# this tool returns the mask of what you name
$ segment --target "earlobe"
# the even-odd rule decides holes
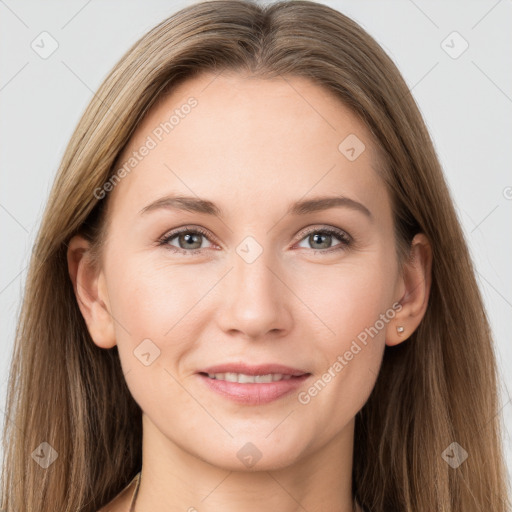
[[[116,345],[113,317],[109,314],[110,308],[104,276],[101,270],[94,267],[90,257],[90,243],[83,237],[77,234],[69,241],[67,255],[68,271],[72,282],[77,302],[90,334],[95,344],[102,348],[111,348]]]
[[[432,251],[429,239],[422,233],[418,233],[411,242],[410,259],[405,263],[401,283],[402,296],[398,301],[402,307],[396,315],[392,326],[391,324],[386,337],[386,345],[393,346],[399,344],[409,338],[419,325],[425,314],[428,304],[431,284]]]

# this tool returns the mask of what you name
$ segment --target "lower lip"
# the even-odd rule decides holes
[[[287,380],[283,380],[266,383],[246,383],[230,382],[211,378],[206,375],[198,374],[210,389],[236,402],[247,405],[259,405],[269,403],[278,399],[290,393],[300,387],[305,380],[311,375],[307,374],[297,377],[293,377]]]

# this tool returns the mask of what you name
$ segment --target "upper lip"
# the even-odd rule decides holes
[[[225,363],[202,369],[199,373],[217,374],[220,373],[239,373],[249,375],[256,375],[279,374],[296,376],[300,376],[309,373],[309,372],[296,368],[286,366],[279,364],[270,364],[250,365],[243,363]]]

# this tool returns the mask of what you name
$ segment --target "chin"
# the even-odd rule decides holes
[[[285,468],[295,463],[299,458],[302,452],[300,445],[305,444],[292,437],[288,437],[285,444],[282,440],[275,440],[265,439],[267,433],[257,436],[243,435],[243,441],[239,441],[237,436],[225,445],[221,447],[217,445],[216,449],[212,448],[208,457],[204,457],[204,453],[198,455],[211,465],[228,471],[243,472],[251,472],[277,470]]]

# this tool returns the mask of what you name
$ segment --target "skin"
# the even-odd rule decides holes
[[[76,235],[69,244],[68,263],[77,299],[95,345],[107,349],[117,345],[127,385],[143,412],[143,467],[136,510],[214,512],[277,510],[285,511],[352,511],[351,479],[355,416],[366,402],[375,383],[385,347],[403,343],[418,326],[426,310],[430,286],[431,248],[425,235],[415,235],[404,274],[400,276],[396,259],[390,198],[376,170],[380,164],[368,130],[336,97],[305,78],[292,77],[264,80],[227,72],[216,77],[207,73],[183,83],[149,112],[120,158],[121,163],[142,146],[154,129],[193,95],[199,103],[109,194],[108,233],[99,268],[93,267],[88,256],[88,242]],[[210,391],[197,374],[203,367],[233,361],[279,363],[305,370],[313,374],[299,390],[266,405],[241,405]],[[308,390],[365,329],[371,326],[398,301],[402,308],[307,405],[299,403],[298,391]],[[298,200],[339,193],[367,206],[373,218],[354,209],[339,207],[301,215],[285,215],[289,205]],[[222,208],[222,216],[162,208],[139,214],[146,205],[172,192],[207,199]],[[195,254],[174,253],[169,246],[191,252],[178,236],[159,247],[159,238],[180,226],[203,227],[211,236],[198,235]],[[367,148],[352,162],[337,147],[349,134],[356,134]],[[160,350],[160,356],[146,367],[132,352],[148,337]],[[247,236],[252,236],[264,251],[250,264],[235,251]],[[251,469],[243,465],[236,453],[249,441],[263,454]],[[346,248],[336,235],[322,239],[322,229],[331,226],[350,234],[354,243]],[[132,487],[111,503],[108,510],[128,511]],[[317,241],[305,232],[308,227],[316,227]]]

